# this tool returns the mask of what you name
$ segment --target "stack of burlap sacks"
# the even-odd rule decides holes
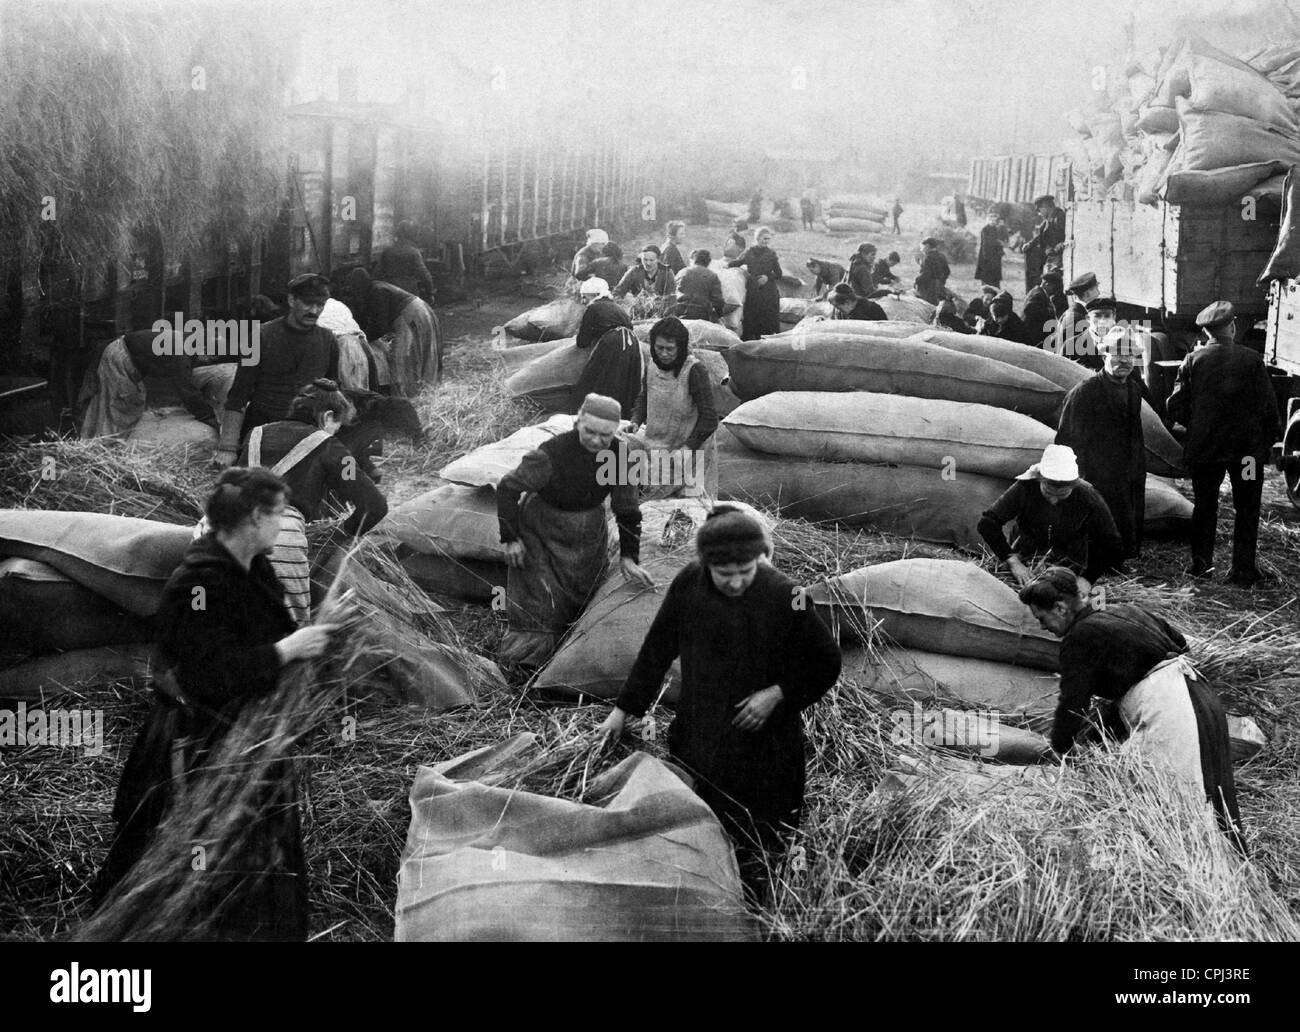
[[[883,233],[889,210],[873,198],[862,195],[840,195],[828,202],[825,208],[825,223],[829,234],[836,235],[867,235]]]
[[[1132,62],[1107,74],[1108,89],[1096,91],[1093,111],[1075,110],[1068,116],[1073,132],[1063,144],[1073,163],[1076,190],[1084,196],[1133,200],[1145,204],[1215,204],[1238,201],[1243,195],[1278,196],[1286,167],[1300,160],[1296,98],[1300,95],[1300,48],[1266,48],[1249,63],[1231,56],[1196,37],[1178,38],[1156,58]]]

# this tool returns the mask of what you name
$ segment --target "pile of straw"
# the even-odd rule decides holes
[[[107,438],[83,440],[59,440],[0,448],[0,507],[66,511],[82,511],[142,518],[176,525],[192,525],[202,518],[205,498],[214,478],[210,468],[177,464],[173,455],[160,448],[126,444]]]
[[[238,870],[238,858],[249,855],[252,820],[287,764],[295,763],[299,749],[309,738],[338,728],[358,699],[392,705],[418,700],[421,687],[402,678],[410,659],[409,641],[414,634],[438,634],[448,641],[455,637],[431,604],[410,606],[420,594],[409,581],[393,588],[384,578],[400,579],[400,568],[377,549],[361,547],[346,561],[318,612],[316,623],[339,625],[327,659],[296,664],[286,670],[276,691],[247,705],[235,723],[185,789],[185,806],[174,808],[163,821],[149,849],[98,911],[74,932],[77,940],[116,941],[199,939],[209,935],[219,893],[227,891],[229,882],[214,876]],[[495,683],[489,663],[466,662],[480,692]],[[198,845],[213,862],[205,872],[191,872],[189,857]],[[347,563],[359,563],[370,577],[348,572]],[[403,626],[408,634],[392,633]]]

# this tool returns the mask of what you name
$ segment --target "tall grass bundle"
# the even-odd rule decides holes
[[[284,671],[276,691],[247,705],[204,765],[184,788],[184,805],[170,809],[148,849],[97,912],[73,934],[80,941],[117,941],[200,939],[210,932],[220,894],[229,890],[228,879],[212,876],[238,873],[240,857],[248,857],[256,817],[287,763],[294,764],[299,745],[322,728],[332,716],[342,717],[345,705],[358,697],[401,704],[421,698],[422,686],[403,681],[400,675],[410,654],[409,637],[379,630],[402,619],[410,631],[421,630],[453,637],[450,627],[430,608],[409,613],[372,568],[362,578],[349,574],[348,563],[375,566],[386,576],[400,575],[378,551],[361,546],[345,561],[317,615],[317,623],[339,625],[327,659],[298,663]],[[472,657],[462,665],[482,690],[493,684],[492,666]],[[191,871],[190,863],[195,847],[202,847],[213,864],[205,871]]]
[[[1096,752],[1076,759],[1041,788],[1027,787],[1023,778],[957,778],[941,775],[911,780],[910,788],[887,791],[843,768],[815,780],[797,847],[775,874],[774,900],[761,916],[770,937],[785,939],[969,941],[1137,941],[1238,940],[1293,941],[1300,937],[1300,925],[1269,887],[1263,873],[1233,852],[1208,806],[1190,803],[1168,776],[1125,752]]]
[[[10,443],[0,448],[0,508],[82,511],[141,518],[177,525],[194,524],[203,517],[204,500],[215,476],[209,468],[176,463],[174,454],[155,446],[128,445],[106,437],[84,440],[59,440],[26,444]]]
[[[41,259],[70,260],[88,271],[105,261],[123,259],[142,241],[159,242],[168,259],[178,260],[212,240],[240,241],[275,217],[285,168],[281,108],[265,102],[287,78],[283,25],[271,9],[247,7],[233,20],[227,7],[208,3],[179,7],[4,4],[0,28],[0,250],[34,269]]]

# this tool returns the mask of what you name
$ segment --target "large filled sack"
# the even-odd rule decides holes
[[[463,602],[489,604],[499,600],[499,604],[504,605],[508,573],[508,567],[502,562],[450,557],[442,554],[415,551],[407,546],[398,546],[395,551],[399,562],[408,575],[424,592]]]
[[[179,406],[165,406],[145,410],[140,419],[126,435],[126,442],[151,447],[158,447],[182,453],[184,462],[201,461],[210,458],[216,448],[219,436],[216,429],[196,419],[190,412]]]
[[[491,486],[472,486],[456,483],[443,483],[390,510],[384,520],[370,531],[367,539],[390,544],[402,555],[402,548],[413,552],[495,563],[505,563],[505,546],[500,542],[495,492]]]
[[[103,645],[151,641],[154,636],[152,620],[130,613],[44,563],[23,558],[11,557],[0,561],[0,651],[35,653],[91,648]]]
[[[1144,530],[1151,533],[1174,535],[1189,531],[1194,508],[1193,502],[1185,497],[1169,479],[1148,475],[1146,479],[1145,495]]]
[[[496,784],[534,752],[509,741],[436,766],[419,768],[410,794],[411,822],[399,872],[394,935],[395,941],[736,941],[756,938],[742,901],[741,884],[731,844],[715,816],[676,769],[642,752],[633,754],[589,785],[590,803],[577,803]]]
[[[922,331],[919,338],[967,354],[980,354],[1033,371],[1068,390],[1094,375],[1093,371],[1063,356],[1046,351],[979,335],[966,335],[943,330],[931,329]],[[1148,472],[1165,477],[1182,475],[1182,449],[1148,403],[1144,401],[1141,414]]]
[[[553,350],[539,355],[519,368],[506,379],[506,388],[512,397],[528,397],[546,412],[562,412],[568,408],[573,389],[592,354],[592,350],[580,350],[572,343],[563,343]],[[729,376],[721,352],[704,347],[693,350],[709,373],[714,396],[715,407],[720,415],[730,412],[739,402],[723,381]],[[642,362],[649,362],[649,349],[646,341],[641,341]],[[631,413],[625,413],[625,418],[630,418]]]
[[[1001,716],[1026,720],[1035,730],[1049,731],[1059,691],[1059,679],[1053,672],[967,656],[956,656],[917,649],[890,646],[876,650],[853,647],[845,649],[841,677],[905,705],[946,706],[995,712]]]
[[[43,563],[132,614],[152,617],[157,611],[164,585],[179,564],[191,540],[193,528],[128,517],[94,513],[29,510],[0,510],[0,557],[16,556]]]
[[[1256,281],[1258,285],[1264,286],[1274,279],[1285,280],[1300,275],[1300,178],[1295,175],[1294,170],[1288,170],[1283,183],[1278,239],[1268,262]]]
[[[780,308],[780,320],[782,324],[792,326],[800,322],[805,316],[810,303],[810,299],[794,297],[782,297],[779,302]]]
[[[494,350],[493,354],[508,378],[520,369],[543,356],[550,354],[564,347],[574,345],[576,338],[563,338],[558,340],[536,342]]]
[[[927,328],[927,324],[912,321],[894,320],[879,321],[867,320],[833,319],[825,316],[818,319],[810,310],[793,329],[774,335],[769,335],[766,340],[786,339],[800,335],[823,334],[827,335],[852,334],[873,337],[880,337],[898,340],[916,336]]]
[[[935,344],[818,330],[810,333],[740,343],[724,354],[731,376],[731,390],[744,401],[777,391],[864,391],[987,405],[1026,414],[1045,421],[1057,416],[1065,391],[1038,375],[1000,361],[975,355],[961,354]]]
[[[748,211],[747,205],[740,202],[730,202],[706,199],[704,203],[709,214],[729,217],[734,219],[745,216]]]
[[[43,702],[46,697],[63,694],[68,688],[136,679],[143,684],[155,668],[154,646],[142,643],[133,644],[107,645],[40,655],[0,670],[0,699]]]
[[[1234,63],[1230,64],[1203,54],[1190,54],[1186,62],[1188,85],[1187,104],[1197,110],[1222,112],[1247,118],[1268,124],[1293,137],[1300,131],[1294,112],[1284,93],[1262,73]]]
[[[876,298],[876,302],[884,311],[890,320],[917,322],[930,325],[934,317],[935,306],[921,298],[909,295],[890,295]]]
[[[721,319],[722,325],[739,336],[743,329],[743,309],[748,283],[747,273],[743,268],[728,268],[724,259],[714,259],[708,268],[719,276],[724,303],[724,314]]]
[[[443,480],[474,487],[489,486],[495,488],[501,478],[518,467],[524,455],[540,446],[543,442],[571,430],[576,422],[573,415],[556,414],[540,424],[522,428],[505,438],[474,450],[444,467],[439,474]]]
[[[1258,162],[1281,161],[1289,165],[1300,162],[1300,143],[1292,132],[1285,131],[1251,117],[1212,110],[1195,110],[1184,99],[1178,98],[1178,109],[1181,131],[1181,163],[1178,170],[1210,170]]]
[[[875,198],[865,194],[841,194],[827,201],[827,210],[840,209],[849,209],[863,211],[874,217],[881,219],[885,218],[888,213],[887,208]]]
[[[1209,170],[1175,170],[1168,174],[1160,194],[1168,204],[1218,205],[1238,202],[1266,181],[1286,174],[1289,167],[1284,161],[1264,161]]]
[[[744,500],[762,508],[778,510],[783,517],[855,527],[864,526],[895,535],[980,552],[983,543],[976,529],[979,518],[1005,490],[1010,481],[968,473],[955,479],[945,479],[939,470],[907,466],[886,466],[855,463],[829,463],[761,453],[744,447],[725,429],[718,450],[720,498]]]
[[[615,563],[534,683],[540,690],[609,699],[616,696],[626,680],[650,626],[661,605],[667,585],[695,557],[694,534],[707,515],[707,507],[697,499],[643,502],[641,564],[657,582],[653,589],[629,582]],[[680,668],[675,661],[670,674],[671,684],[664,701],[676,703],[680,686]]]
[[[774,392],[742,405],[726,417],[725,424],[745,446],[762,452],[835,462],[889,463],[950,471],[959,480],[968,473],[1012,479],[1041,458],[1043,448],[1053,440],[1052,430],[1030,417],[991,406],[875,393]]]
[[[583,305],[574,298],[560,298],[524,312],[504,325],[505,332],[515,337],[530,341],[553,340],[576,335],[584,310]]]
[[[938,559],[905,559],[867,567],[812,585],[807,593],[830,628],[844,640],[867,643],[875,632],[899,646],[956,656],[967,656],[1054,672],[1059,666],[1059,641],[1041,628],[1013,589],[972,563]]]
[[[829,232],[843,234],[856,234],[869,235],[883,233],[884,229],[883,223],[860,218],[827,216],[826,225]]]
[[[729,347],[740,342],[740,338],[725,325],[704,320],[694,319],[681,320],[688,330],[690,335],[689,345],[697,349],[723,351]],[[648,343],[650,331],[656,320],[638,320],[634,325],[634,333],[640,341]]]
[[[852,205],[833,204],[826,211],[827,218],[845,218],[874,223],[883,227],[886,216],[883,211],[864,206]]]

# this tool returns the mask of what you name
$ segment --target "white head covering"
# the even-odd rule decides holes
[[[589,297],[604,297],[611,296],[608,282],[602,278],[593,276],[581,282],[579,289],[580,296]]]
[[[1018,476],[1017,480],[1043,479],[1061,483],[1073,482],[1079,479],[1079,469],[1074,451],[1071,447],[1057,444],[1049,444],[1045,448],[1041,461],[1033,465],[1024,473]]]
[[[332,297],[327,300],[317,321],[319,325],[338,335],[353,333],[360,334],[362,330],[355,320],[348,306]]]
[[[609,239],[607,234],[604,230],[597,228],[587,230],[587,241],[588,245],[595,244],[603,245],[608,243]]]

